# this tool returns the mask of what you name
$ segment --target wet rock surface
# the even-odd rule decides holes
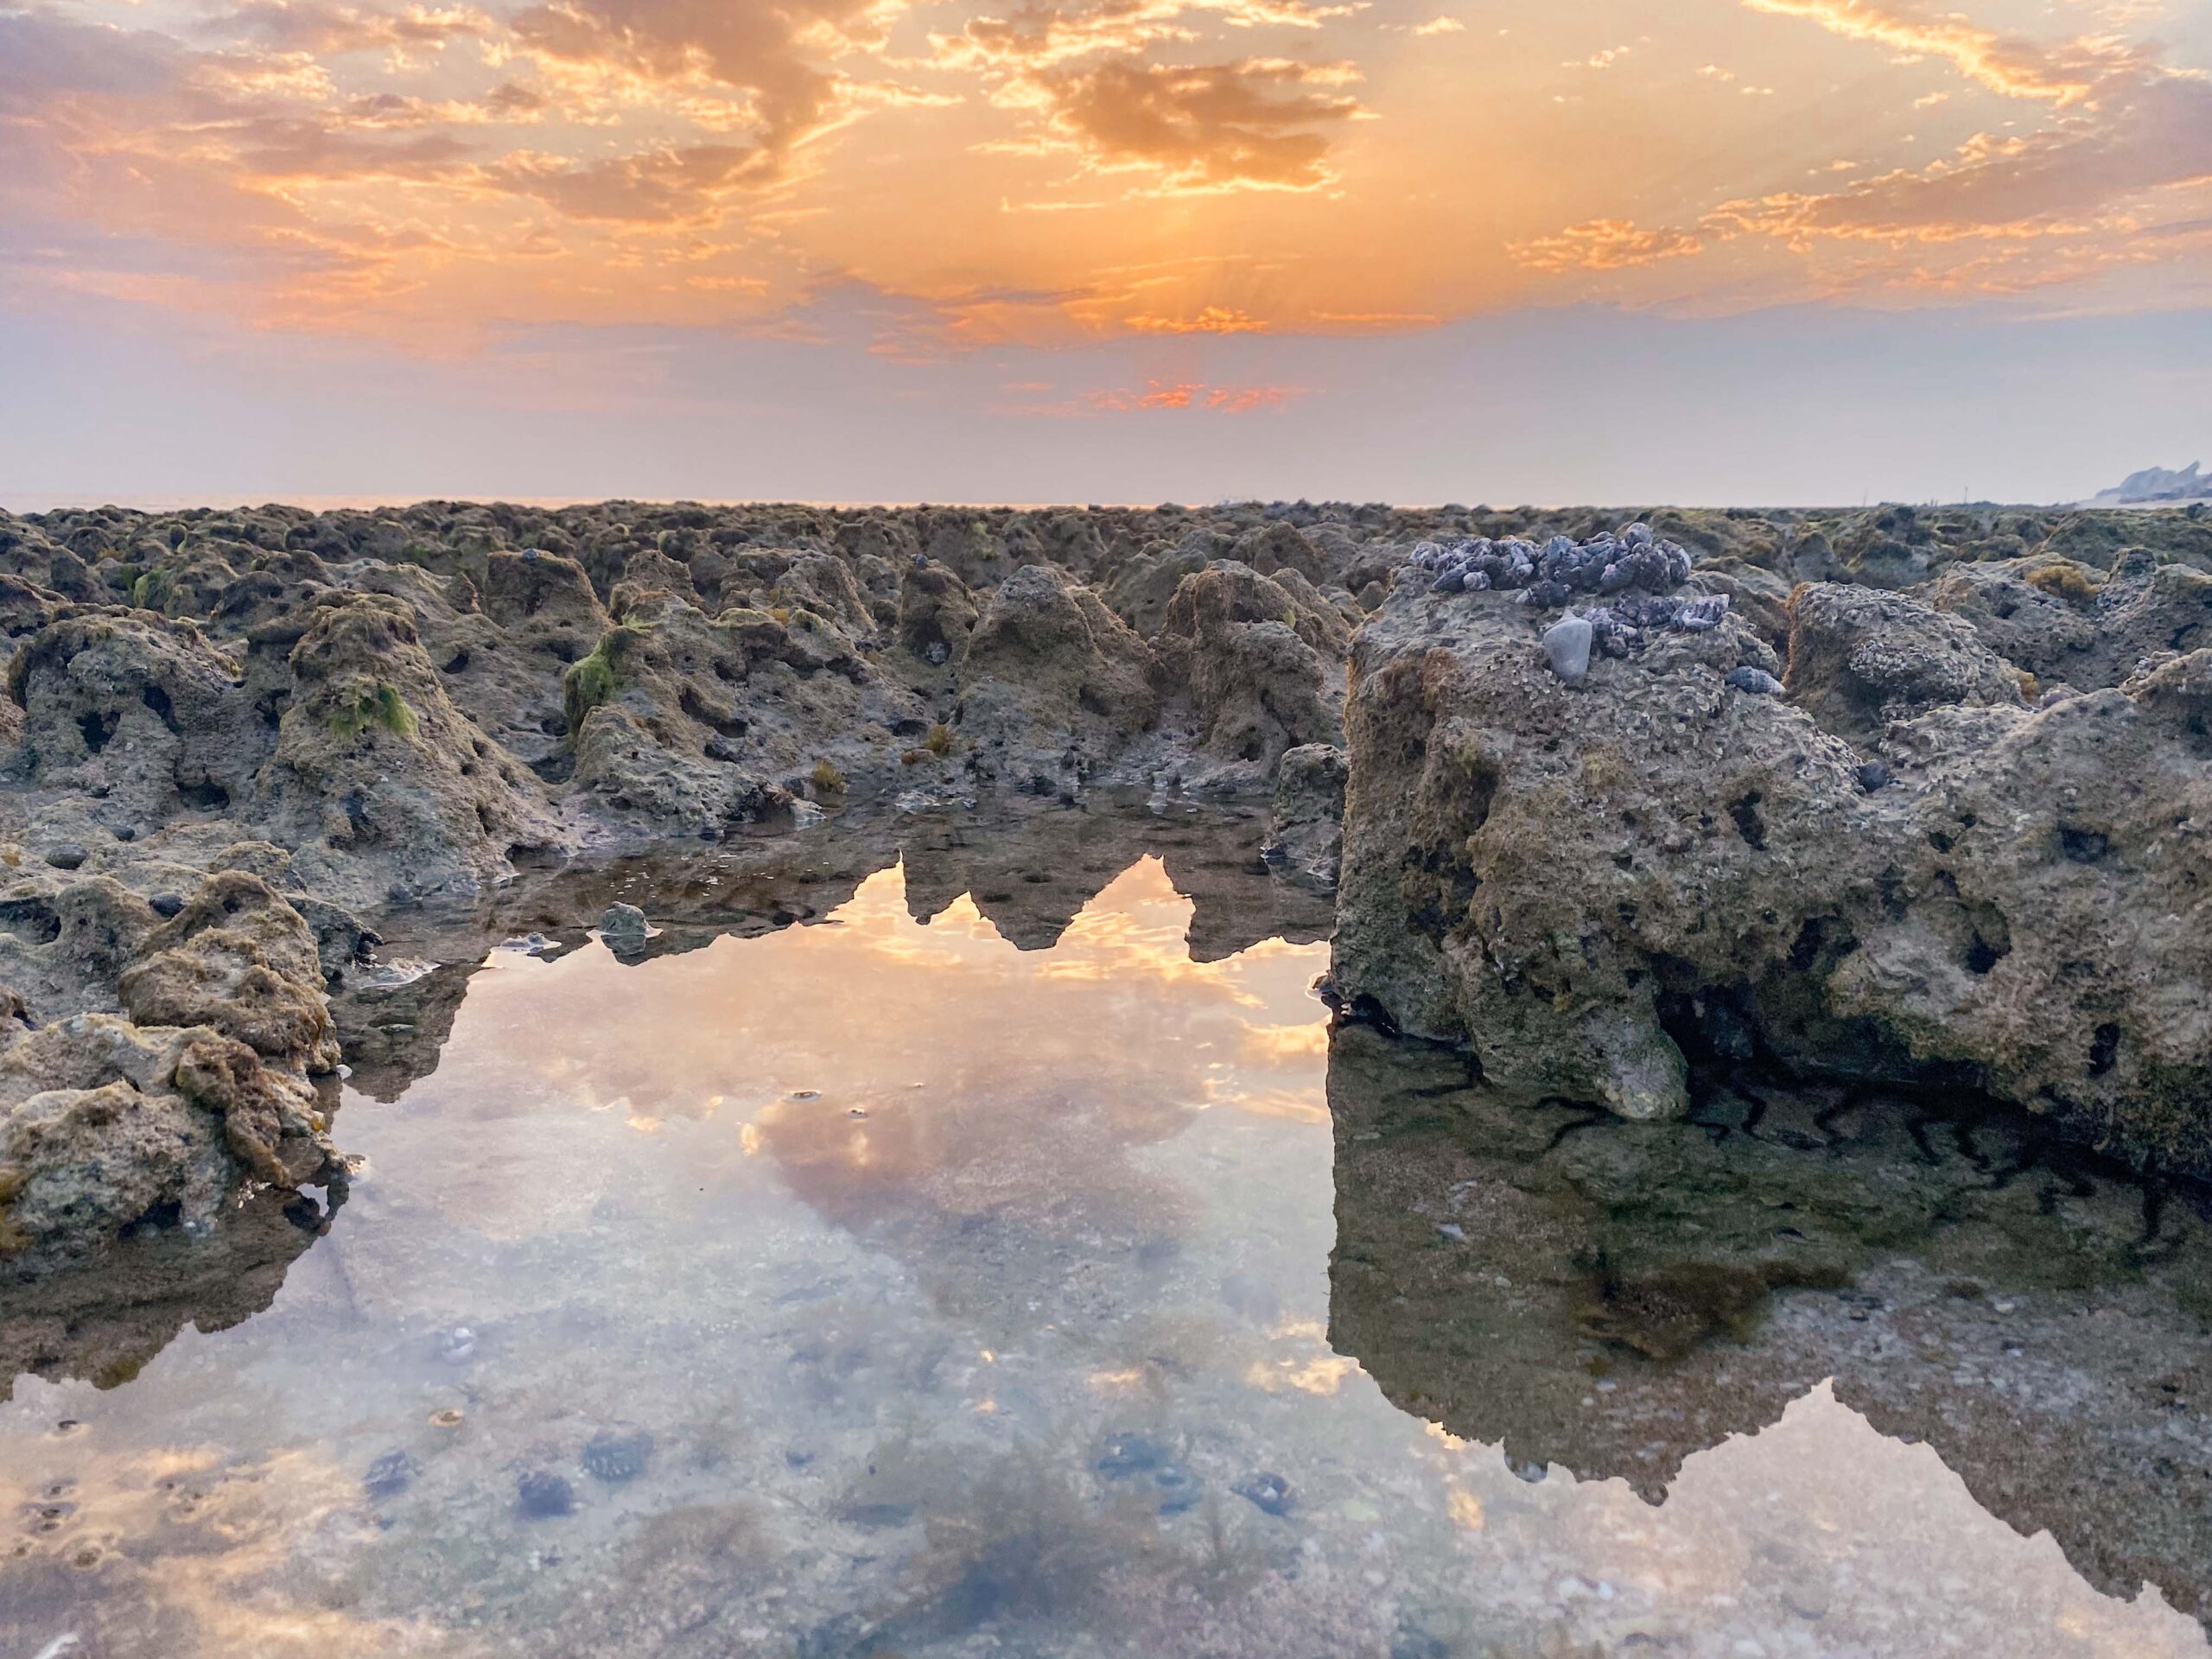
[[[1538,644],[1548,614],[1520,593],[1457,592],[1402,582],[1358,637],[1347,717],[1350,777],[1334,983],[1348,1005],[1406,1032],[1466,1043],[1499,1088],[1598,1103],[1629,1118],[1680,1116],[1691,1107],[1686,1063],[1705,1055],[1768,1058],[1802,1075],[1939,1087],[1993,1096],[2050,1116],[2065,1134],[2144,1162],[2212,1170],[2212,762],[2200,700],[2212,652],[2169,649],[2139,658],[2116,686],[2043,692],[1961,617],[1908,593],[1806,582],[1787,601],[1786,658],[1732,608],[1708,625],[1658,632],[1623,658],[1593,657],[1584,681],[1563,680]]]

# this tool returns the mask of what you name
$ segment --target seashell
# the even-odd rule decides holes
[[[1580,683],[1587,674],[1594,635],[1591,622],[1570,612],[1544,632],[1541,642],[1550,668],[1560,678],[1570,684]]]
[[[1729,687],[1757,695],[1770,696],[1780,694],[1783,689],[1782,683],[1769,672],[1754,667],[1741,666],[1729,671],[1725,677],[1725,683]]]

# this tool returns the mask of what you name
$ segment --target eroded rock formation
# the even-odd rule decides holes
[[[0,1051],[0,1277],[11,1278],[98,1255],[133,1226],[177,1224],[206,1231],[249,1183],[286,1188],[343,1179],[312,1077],[332,1071],[340,1053],[322,995],[323,975],[315,936],[304,919],[258,876],[232,870],[213,875],[167,920],[128,917],[147,925],[115,980],[126,1017],[84,1012],[33,1027],[18,996]]]
[[[1009,795],[1078,815],[1121,790],[1154,805],[1224,801],[1257,839],[1268,793],[1280,902],[1247,924],[1202,903],[1198,948],[1228,950],[1257,926],[1319,927],[1338,855],[1340,788],[1352,801],[1341,977],[1350,995],[1415,1030],[1471,1038],[1502,1083],[1656,1112],[1680,1109],[1683,1052],[1751,1047],[1815,1071],[1959,1081],[2054,1111],[2075,1133],[2148,1156],[2200,1157],[2202,923],[2196,880],[2212,526],[2179,514],[1881,509],[1857,514],[1656,512],[1632,536],[1621,513],[1305,505],[1030,512],[425,503],[401,509],[0,515],[0,632],[16,644],[0,722],[0,965],[23,1040],[79,1016],[128,1021],[131,1088],[168,1112],[261,1122],[335,1052],[320,998],[361,973],[391,914],[493,905],[519,868],[655,845],[805,834],[819,814],[870,816],[869,849],[942,838],[942,864],[912,869],[917,894],[968,881],[1024,937],[1052,932],[1112,840],[1064,831],[994,853],[957,826]],[[1533,648],[1563,594],[1588,626],[1584,681],[1570,689]],[[201,1060],[183,1071],[172,1032],[209,1032],[276,1078]],[[1183,880],[1243,887],[1245,856],[1168,849]],[[156,1210],[213,1189],[172,1159]]]
[[[1664,631],[1569,684],[1537,647],[1548,612],[1499,593],[1440,592],[1403,582],[1358,641],[1349,713],[1350,780],[1336,982],[1344,998],[1412,1033],[1470,1043],[1487,1077],[1504,1089],[1601,1103],[1627,1117],[1677,1116],[1688,1109],[1685,1055],[1767,1056],[1804,1074],[1948,1086],[2050,1114],[2082,1140],[2190,1168],[2212,1162],[2212,751],[2203,698],[2212,652],[2158,652],[2112,688],[2038,694],[1961,618],[1904,594],[1812,583],[1792,594],[1784,678],[1765,639],[1732,613],[1701,632]]]

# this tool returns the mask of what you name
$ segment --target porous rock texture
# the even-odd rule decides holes
[[[1272,866],[1316,888],[1333,891],[1338,880],[1342,858],[1344,806],[1348,768],[1342,749],[1317,742],[1287,750],[1279,766],[1272,803],[1268,838],[1262,853]]]
[[[1413,1027],[1465,1031],[1465,989],[1408,981],[1448,955],[1467,837],[1444,835],[1448,778],[1414,800],[1405,758],[1362,741],[1402,717],[1371,706],[1346,732],[1341,698],[1356,632],[1367,698],[1428,678],[1449,741],[1426,758],[1510,803],[1525,776],[1554,793],[1513,807],[1561,853],[1498,866],[1496,894],[1532,893],[1500,950],[1567,1002],[1547,1013],[1508,999],[1490,1046],[1528,1060],[1570,1027],[1561,1088],[1666,1111],[1685,995],[1707,1040],[1737,1041],[1707,933],[1726,933],[1781,984],[1821,988],[1751,1022],[1752,1039],[1903,1071],[1952,1062],[2002,1090],[2055,1089],[2089,1135],[2190,1083],[2194,831],[2171,793],[2188,744],[2199,741],[2212,527],[2185,514],[2012,511],[1722,513],[1603,512],[1301,503],[1190,508],[839,510],[610,502],[558,509],[436,501],[360,511],[86,509],[0,518],[0,632],[13,650],[0,715],[0,981],[9,990],[11,1272],[82,1256],[118,1230],[207,1218],[257,1183],[335,1166],[304,1079],[336,1058],[321,995],[365,978],[386,915],[485,906],[524,868],[664,842],[800,833],[823,811],[942,827],[999,795],[1077,815],[1111,791],[1257,815],[1274,791],[1274,870],[1291,910],[1326,904],[1348,748],[1353,810],[1416,836],[1411,873],[1377,882],[1373,836],[1354,837],[1344,963]],[[1527,649],[1543,613],[1472,594],[1435,668],[1405,667],[1423,548],[1527,545],[1540,598],[1554,576],[1610,612],[1585,689],[1569,691]],[[1816,916],[1693,912],[1762,892],[1744,846],[1713,850],[1683,760],[1698,732],[1715,740],[1698,764],[1765,779],[1741,822],[1829,899]],[[1633,868],[1584,868],[1575,811],[1610,766],[1614,792],[1645,791],[1659,836],[1606,832]],[[1678,547],[1726,626],[1688,633],[1662,597],[1605,587],[1605,571],[1673,572]],[[1454,685],[1444,659],[1483,658],[1495,627],[1514,636],[1488,751],[1465,736],[1491,710]],[[1616,882],[1637,889],[1638,920],[1602,911],[1589,962],[1563,947],[1568,894]],[[1903,590],[1907,625],[1841,601],[1790,607],[1804,582]],[[1810,652],[1781,701],[1715,686],[1724,668],[1780,671],[1794,633]],[[2049,830],[2067,851],[2024,906],[2008,849]],[[1545,719],[1587,724],[1596,771]],[[992,855],[967,849],[954,861],[999,893]],[[1020,887],[1058,893],[1063,872],[1024,868]],[[2081,756],[2089,732],[2109,733],[2094,778]],[[57,1188],[61,1147],[89,1185]],[[2055,967],[2039,940],[2085,941]],[[1620,702],[1628,682],[1654,688],[1650,708]],[[2130,928],[2133,966],[2107,951]],[[1955,798],[1974,823],[1936,823]]]
[[[156,923],[149,906],[115,982],[126,1017],[86,1011],[34,1027],[15,992],[0,1052],[0,1281],[99,1255],[136,1224],[209,1228],[244,1187],[257,1182],[284,1187],[343,1179],[311,1077],[334,1069],[339,1052],[324,998],[317,939],[303,918],[257,876],[233,869],[210,875],[175,914]]]
[[[1079,783],[1150,726],[1155,712],[1153,651],[1093,591],[1064,572],[1039,564],[1015,571],[991,596],[966,640],[959,662],[960,696],[955,723],[978,770],[1017,782],[1033,779],[1053,787]]]
[[[1350,777],[1334,987],[1350,1004],[1411,1033],[1469,1043],[1486,1079],[1505,1090],[1595,1103],[1629,1117],[1680,1116],[1689,1106],[1685,1057],[1764,1058],[1797,1072],[1983,1094],[2050,1115],[2077,1138],[2178,1167],[2212,1169],[2212,651],[2146,656],[2116,685],[2042,696],[1962,618],[1900,593],[1806,583],[1790,596],[1783,696],[1732,686],[1731,671],[1776,667],[1770,644],[1734,613],[1707,632],[1662,634],[1569,687],[1548,671],[1535,640],[1548,616],[1498,594],[1442,594],[1402,582],[1357,643],[1348,715]]]
[[[388,596],[365,595],[315,607],[288,657],[293,690],[280,720],[275,752],[257,779],[265,830],[315,869],[333,875],[365,851],[394,882],[409,887],[481,886],[505,871],[510,849],[548,837],[551,820],[532,797],[534,780],[455,707],[421,643],[407,606]]]
[[[1162,674],[1169,683],[1185,688],[1201,722],[1201,747],[1211,757],[1246,766],[1262,782],[1287,750],[1302,745],[1340,743],[1343,671],[1352,632],[1341,614],[1294,568],[1265,577],[1241,563],[1224,560],[1183,577],[1164,613],[1159,636]]]

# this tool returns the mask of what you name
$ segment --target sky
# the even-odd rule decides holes
[[[2075,499],[2139,467],[2212,457],[2212,3],[2199,0],[0,0],[0,504],[99,499],[460,496],[1148,502],[1263,497],[1514,503],[1854,504],[1863,499]]]

